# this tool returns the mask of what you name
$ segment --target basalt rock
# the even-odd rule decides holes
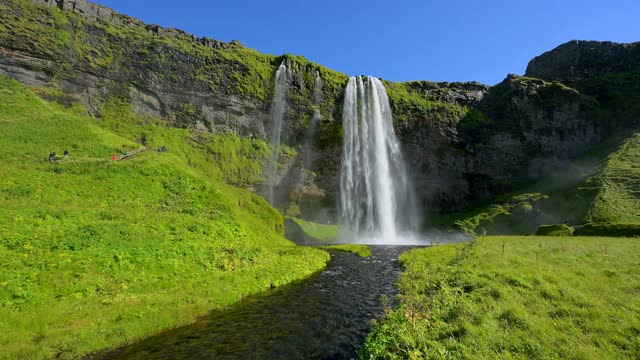
[[[582,41],[574,40],[561,45],[556,48],[533,59],[528,65],[525,76],[538,78],[550,81],[556,80],[570,84],[600,75],[634,71],[640,71],[640,42],[626,44],[622,43],[593,41]]]

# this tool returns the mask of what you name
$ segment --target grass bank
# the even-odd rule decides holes
[[[324,267],[329,258],[327,253],[318,249],[297,247],[283,237],[283,217],[262,199],[248,192],[226,184],[252,182],[258,175],[255,166],[265,151],[260,143],[253,143],[228,135],[212,135],[165,127],[158,123],[132,118],[125,104],[106,102],[102,118],[94,119],[79,105],[63,106],[43,100],[31,90],[5,77],[0,77],[0,158],[3,168],[0,174],[0,348],[0,358],[76,358],[91,352],[113,347],[188,322],[212,309],[225,306],[246,296],[308,276]],[[168,152],[147,151],[129,160],[116,162],[110,160],[111,154],[142,147],[140,141],[152,149],[167,145]],[[60,154],[65,147],[72,155],[49,162],[46,157],[53,148]]]
[[[371,251],[369,247],[365,245],[353,244],[343,244],[339,245],[334,245],[323,247],[326,249],[337,250],[339,251],[350,252],[364,258],[368,257],[372,255]]]
[[[638,256],[640,241],[630,238],[569,237],[531,237],[501,236],[480,238],[470,243],[411,250],[400,257],[403,273],[399,279],[400,305],[376,323],[361,352],[361,357],[367,359],[527,358],[532,359],[566,358],[577,359],[640,358],[640,270]]]

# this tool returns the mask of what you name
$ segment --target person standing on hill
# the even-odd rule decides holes
[[[55,158],[56,154],[54,150],[52,150],[49,155],[49,161],[52,162],[56,159]]]

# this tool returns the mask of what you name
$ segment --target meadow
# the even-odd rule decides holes
[[[399,257],[403,272],[399,280],[400,304],[396,309],[387,309],[385,316],[377,320],[361,351],[362,359],[509,359],[513,358],[542,359],[618,359],[640,358],[640,242],[635,238],[504,236],[480,237],[468,243],[410,250]]]

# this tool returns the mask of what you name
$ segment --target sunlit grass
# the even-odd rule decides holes
[[[400,259],[404,271],[399,281],[401,305],[377,323],[367,340],[361,357],[369,359],[445,358],[563,358],[584,359],[639,358],[640,352],[640,242],[632,238],[566,237],[525,237],[504,236],[480,238],[469,244],[451,245],[412,250],[402,255]]]
[[[337,225],[327,224],[321,224],[303,220],[298,218],[288,218],[299,226],[304,233],[311,238],[321,241],[332,241],[337,238],[339,229]]]

